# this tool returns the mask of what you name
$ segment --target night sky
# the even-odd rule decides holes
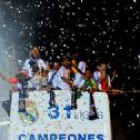
[[[0,43],[1,47],[3,46],[7,49],[5,54],[9,56],[13,47],[16,48],[16,56],[19,60],[23,58],[21,56],[28,54],[31,46],[36,45],[40,46],[40,50],[42,55],[42,58],[50,62],[52,62],[54,58],[61,58],[65,53],[69,56],[78,51],[84,52],[84,57],[92,70],[94,71],[98,60],[102,59],[107,61],[109,64],[109,69],[110,75],[113,69],[117,71],[117,76],[113,84],[114,88],[129,90],[140,89],[140,68],[138,56],[140,53],[140,18],[140,2],[137,0],[0,0],[0,37],[5,43]],[[140,101],[139,103],[140,96],[132,93],[126,93],[125,95],[113,97],[111,103],[114,116],[118,116],[123,123],[128,135],[131,134],[139,133],[140,129]]]

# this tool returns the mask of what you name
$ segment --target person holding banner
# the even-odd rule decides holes
[[[72,60],[75,60],[76,61],[76,65],[78,69],[80,69],[82,73],[85,73],[86,69],[87,66],[85,61],[84,60],[82,55],[81,52],[78,52],[74,54]]]
[[[78,60],[78,67],[84,74],[86,71],[87,65],[83,58],[83,56],[80,52],[78,55],[77,62]]]
[[[77,59],[76,61],[76,59],[72,59],[71,62],[71,70],[70,68],[71,73],[69,74],[71,74],[72,86],[77,86],[75,87],[79,88],[80,83],[82,79],[82,75],[84,75],[82,73],[78,72],[77,68],[78,69]]]
[[[102,91],[106,91],[110,89],[111,87],[110,76],[107,74],[106,69],[107,71],[107,67],[106,63],[102,62],[97,66],[98,71],[96,71],[93,73],[93,77],[96,82],[97,85],[99,90]]]
[[[93,73],[93,78],[95,81],[97,85],[99,90],[103,92],[107,92],[112,94],[113,95],[123,94],[125,92],[122,90],[113,89],[111,85],[112,82],[115,78],[116,73],[114,70],[113,75],[113,76],[111,79],[110,77],[107,73],[107,64],[105,62],[101,62],[97,67],[98,70]]]
[[[85,76],[83,76],[83,80],[81,82],[79,86],[80,89],[84,91],[90,91],[88,92],[92,94],[93,92],[98,90],[98,88],[96,84],[96,83],[92,77],[92,75],[91,71],[87,68],[85,74]]]
[[[40,74],[39,67],[36,65],[34,65],[32,69],[33,73],[32,79],[31,77],[28,83],[28,88],[31,90],[39,90],[41,87],[41,78],[42,78]]]
[[[88,91],[90,96],[90,109],[89,116],[89,120],[94,120],[98,118],[98,117],[95,105],[93,96],[91,96],[95,93],[94,92],[98,90],[98,88],[93,78],[92,79],[92,74],[90,70],[88,69],[86,69],[85,74],[85,76],[83,76],[83,79],[80,84],[79,87],[82,91]]]
[[[61,80],[59,75],[58,72],[58,71],[60,67],[59,61],[57,60],[55,61],[54,61],[53,65],[53,69],[49,71],[48,76],[48,85],[51,85],[53,89],[60,89],[58,88],[59,82]]]
[[[18,78],[15,76],[9,78],[6,76],[1,72],[0,71],[0,76],[2,79],[10,84],[12,88],[11,90],[12,92],[16,92],[18,88]]]
[[[49,68],[49,64],[47,65],[40,57],[40,55],[39,48],[35,46],[31,49],[30,54],[30,58],[26,60],[23,66],[23,70],[27,70],[29,73],[29,77],[32,77],[33,76],[33,72],[32,69],[33,71],[33,66],[36,65],[39,67],[40,73],[41,75],[41,69],[48,70]]]
[[[60,77],[60,81],[58,87],[59,88],[63,90],[64,90],[68,89],[66,90],[70,89],[71,85],[70,74],[69,66],[69,62],[68,58],[64,57],[66,58],[63,58],[62,65],[58,71],[58,73]]]

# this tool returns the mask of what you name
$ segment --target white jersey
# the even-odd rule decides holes
[[[82,88],[84,85],[85,81],[86,80],[82,79],[79,84],[79,88]]]
[[[48,73],[48,82],[51,82],[52,83],[52,87],[55,88],[57,88],[61,79],[60,78],[60,74],[59,76],[58,71],[52,70]]]
[[[34,78],[31,78],[28,82],[28,86],[29,90],[31,88],[35,88],[33,89],[39,90],[41,86],[40,84],[40,80],[33,77]],[[17,83],[17,89],[20,90],[22,89],[22,84],[21,83]]]
[[[82,61],[80,61],[78,65],[78,67],[84,74],[86,70],[86,62]]]
[[[73,81],[73,84],[77,87],[79,88],[79,86],[82,80],[82,75],[78,72],[79,73],[75,73],[75,77]],[[86,70],[86,63],[84,61],[80,61],[78,65],[78,67],[84,74]]]
[[[29,80],[28,85],[29,88],[33,88],[37,90],[39,90],[41,87],[41,77],[39,76],[35,77],[34,77]]]
[[[32,69],[30,65],[30,63],[31,59],[27,59],[24,64],[23,69],[24,70],[28,71],[29,75],[29,77],[32,77],[33,75]],[[38,59],[37,62],[37,64],[40,70],[43,68],[45,70],[47,70],[47,66],[45,62],[41,59]]]
[[[74,86],[78,87],[78,89],[82,80],[82,77],[80,73],[76,73],[75,75],[75,79],[73,81]]]
[[[60,79],[58,87],[63,90],[65,90],[70,89],[70,85],[61,79],[61,77],[66,77],[64,78],[69,79],[69,70],[67,69],[63,66],[61,66],[58,72],[58,73],[60,77]]]

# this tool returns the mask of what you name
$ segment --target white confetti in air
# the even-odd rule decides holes
[[[6,24],[3,24],[3,27],[6,27]]]
[[[138,56],[139,60],[140,58],[140,53]]]
[[[134,3],[138,2],[136,1],[138,0],[133,0]]]

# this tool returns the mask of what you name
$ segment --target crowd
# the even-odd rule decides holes
[[[20,81],[23,74],[27,77],[28,81],[28,89],[31,90],[39,90],[44,89],[48,90],[52,89],[61,90],[68,90],[74,87],[76,87],[76,88],[84,91],[88,91],[90,93],[94,93],[94,91],[100,91],[114,93],[114,94],[119,93],[123,93],[123,91],[122,90],[118,90],[112,89],[112,88],[111,84],[115,77],[115,71],[111,79],[107,71],[107,65],[106,63],[102,61],[98,63],[96,71],[92,72],[86,62],[82,60],[79,54],[80,53],[74,53],[70,61],[69,58],[65,56],[60,60],[56,59],[53,62],[51,67],[49,63],[49,61],[45,62],[40,56],[39,48],[35,46],[35,47],[31,48],[30,54],[30,58],[26,60],[25,61],[22,70],[18,73],[16,77],[13,77],[9,78],[9,79],[0,72],[0,74],[1,78],[8,81],[12,86],[12,91],[16,91],[22,88],[22,86]]]

